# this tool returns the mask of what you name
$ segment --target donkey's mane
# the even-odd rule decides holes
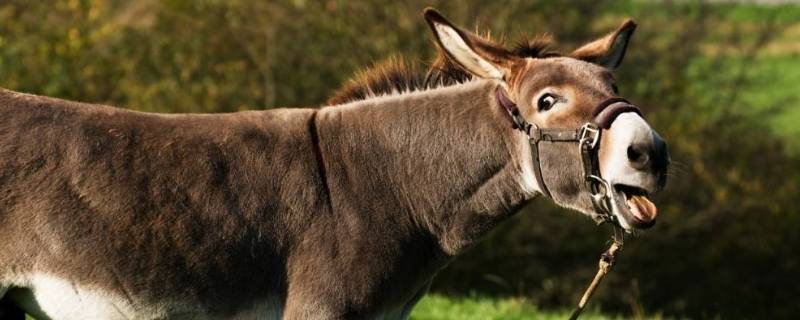
[[[369,69],[358,71],[348,83],[338,90],[326,101],[326,105],[336,105],[356,101],[364,100],[372,97],[452,85],[461,83],[471,80],[472,76],[439,49],[436,58],[429,65],[428,70],[421,70],[420,63],[415,63],[408,61],[402,56],[396,55],[374,64]],[[518,42],[509,53],[521,58],[544,58],[560,56],[558,52],[551,50],[553,42],[549,35],[541,35],[529,40]]]

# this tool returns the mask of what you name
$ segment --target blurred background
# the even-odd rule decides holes
[[[502,35],[511,42],[546,32],[558,39],[558,48],[564,53],[615,28],[627,16],[640,24],[617,75],[621,94],[642,107],[648,120],[669,143],[673,162],[667,189],[655,199],[661,210],[657,227],[629,241],[620,261],[591,304],[595,312],[625,317],[794,319],[800,308],[800,209],[800,25],[800,5],[782,2],[608,1],[332,1],[146,0],[134,1],[88,0],[46,1],[0,0],[0,86],[13,90],[156,112],[217,112],[284,107],[318,106],[358,70],[397,53],[425,65],[434,54],[433,40],[420,14],[424,7],[434,5],[456,24]],[[442,272],[434,284],[432,297],[423,302],[415,318],[436,318],[436,301],[454,299],[513,301],[543,310],[572,308],[595,272],[598,254],[604,249],[609,232],[576,213],[556,208],[545,200],[535,202],[487,236],[482,243]]]

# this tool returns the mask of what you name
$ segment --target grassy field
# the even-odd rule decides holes
[[[490,320],[495,319],[500,320],[545,319],[567,319],[572,310],[554,311],[546,311],[537,309],[534,305],[522,298],[508,298],[502,299],[483,297],[452,298],[434,294],[428,294],[415,308],[411,316],[412,320]],[[628,317],[605,315],[590,311],[586,311],[580,318],[587,320],[614,319],[628,319]],[[657,316],[649,316],[642,319],[663,319]]]

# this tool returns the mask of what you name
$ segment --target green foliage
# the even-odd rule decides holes
[[[796,204],[800,189],[800,161],[797,135],[800,118],[800,6],[690,2],[582,0],[566,2],[515,0],[502,2],[466,1],[434,1],[434,5],[457,23],[505,35],[510,42],[543,31],[551,32],[565,52],[614,28],[626,15],[635,18],[640,26],[617,76],[622,94],[642,107],[649,121],[669,143],[672,159],[670,184],[656,199],[660,213],[658,226],[628,242],[614,273],[605,281],[592,304],[602,311],[632,315],[660,313],[698,318],[789,318],[800,311],[794,300],[800,293],[800,232],[800,213]],[[424,62],[434,50],[420,12],[430,1],[365,2],[345,1],[144,0],[129,2],[110,0],[60,0],[44,3],[20,0],[0,2],[0,85],[14,90],[161,112],[222,112],[283,106],[318,106],[357,70],[395,53]],[[440,274],[433,290],[459,296],[475,291],[483,295],[525,297],[497,302],[475,297],[452,303],[439,295],[423,301],[414,317],[435,314],[439,308],[465,317],[485,309],[510,318],[536,311],[526,303],[560,310],[573,305],[592,276],[607,235],[586,218],[537,200]]]

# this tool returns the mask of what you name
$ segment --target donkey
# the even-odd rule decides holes
[[[425,17],[442,51],[471,77],[439,86],[373,97],[333,107],[242,112],[229,114],[152,114],[0,90],[0,310],[5,317],[22,316],[22,310],[39,319],[126,319],[130,318],[245,319],[404,319],[426,291],[438,270],[474,244],[485,233],[537,196],[548,196],[559,205],[575,209],[596,220],[608,220],[629,231],[653,226],[657,209],[647,197],[665,185],[668,157],[665,143],[644,120],[636,108],[617,96],[612,72],[620,63],[636,24],[627,20],[615,31],[564,56],[524,57],[453,25],[433,9],[425,9]]]

